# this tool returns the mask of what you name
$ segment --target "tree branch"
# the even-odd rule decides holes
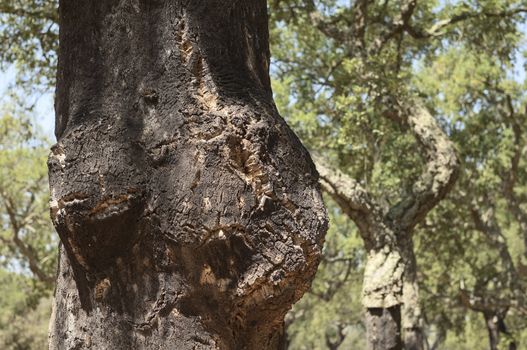
[[[40,268],[39,259],[35,250],[31,245],[24,242],[20,237],[20,232],[23,226],[19,223],[13,202],[11,198],[7,197],[4,193],[0,193],[0,196],[4,202],[4,207],[8,215],[13,235],[10,240],[2,240],[5,242],[10,242],[18,249],[18,253],[26,258],[30,270],[40,281],[50,285],[55,282],[53,276],[48,275]]]
[[[355,222],[363,238],[366,242],[370,242],[374,240],[377,232],[383,232],[374,229],[383,223],[383,212],[380,206],[359,183],[339,170],[334,169],[318,155],[311,155],[314,161],[320,176],[320,182],[323,190],[331,196],[348,216]]]
[[[323,292],[319,292],[315,291],[315,288],[311,288],[309,292],[311,294],[326,302],[331,300],[331,299],[339,290],[349,279],[352,274],[352,270],[355,266],[352,259],[344,260],[346,264],[346,269],[344,275],[344,277],[340,278],[339,277],[341,273],[334,274],[329,280],[326,280],[327,286]],[[323,258],[323,261],[328,261]]]
[[[512,10],[497,12],[478,12],[466,11],[451,18],[439,21],[429,28],[423,31],[408,25],[403,29],[415,39],[427,39],[427,38],[440,36],[444,34],[442,30],[454,24],[467,20],[478,18],[502,18],[514,16],[514,15],[527,12],[527,8],[517,8]]]
[[[53,276],[48,275],[40,268],[39,264],[39,260],[32,246],[24,243],[18,236],[14,236],[12,241],[16,246],[19,250],[22,255],[27,259],[30,271],[42,282],[50,285],[55,282]]]
[[[519,276],[514,265],[512,257],[510,254],[505,238],[500,228],[497,224],[493,209],[489,208],[484,216],[475,205],[472,205],[470,209],[470,213],[476,229],[486,237],[488,243],[498,251],[501,260],[505,267],[507,275],[509,274],[507,283],[511,285],[514,289],[520,289],[518,284]]]
[[[345,42],[349,36],[349,32],[337,24],[341,18],[337,17],[329,19],[324,16],[317,8],[315,2],[312,0],[306,0],[306,9],[311,20],[316,28],[321,32],[328,37],[336,40],[339,42]],[[367,0],[360,0],[363,1],[369,1]]]
[[[482,213],[474,203],[469,204],[469,209],[474,225],[475,229],[484,235],[490,245],[497,250],[502,264],[503,264],[505,271],[498,276],[502,279],[502,283],[509,288],[514,298],[505,302],[502,300],[493,300],[492,296],[479,296],[475,298],[471,298],[472,302],[468,303],[469,307],[477,311],[482,311],[491,310],[497,306],[506,307],[514,307],[525,310],[525,293],[520,283],[520,276],[515,266],[505,238],[497,222],[492,204],[489,199],[485,197],[486,203],[489,207],[485,213]],[[484,288],[477,288],[479,294]]]
[[[508,111],[504,116],[506,120],[513,132],[513,152],[510,158],[510,167],[506,170],[502,180],[503,193],[509,209],[520,225],[520,231],[523,236],[524,244],[526,249],[525,254],[527,257],[527,213],[523,211],[520,205],[521,202],[514,191],[518,176],[520,159],[522,155],[527,149],[527,142],[524,140],[522,123],[519,121],[514,109],[512,98],[509,94],[506,94],[506,104]]]
[[[387,42],[398,35],[404,32],[406,28],[410,28],[410,21],[415,9],[417,4],[417,0],[410,0],[402,4],[400,15],[392,23],[384,25],[389,26],[389,31],[387,31],[381,36],[375,40],[372,52],[376,54],[380,53]]]
[[[329,350],[338,350],[339,346],[343,343],[346,337],[345,329],[347,325],[348,324],[338,323],[337,328],[337,339],[333,340],[330,335],[326,332],[325,335],[325,341],[326,345]]]
[[[417,102],[413,102],[410,106],[402,108],[401,112],[386,112],[386,116],[397,121],[402,125],[407,126],[421,146],[427,162],[424,170],[408,195],[390,209],[388,216],[391,220],[397,221],[403,229],[409,231],[426,216],[429,211],[448,193],[458,176],[459,162],[453,144],[426,108]]]

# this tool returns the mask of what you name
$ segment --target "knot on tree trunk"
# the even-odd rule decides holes
[[[203,3],[170,1],[140,2],[105,2],[61,1],[61,40],[57,100],[57,140],[49,159],[52,218],[63,245],[51,333],[51,348],[83,348],[118,349],[143,348],[212,349],[276,348],[280,345],[284,314],[309,287],[319,260],[327,220],[318,184],[318,175],[308,153],[275,110],[268,78],[268,51],[265,1],[228,3],[210,0]]]

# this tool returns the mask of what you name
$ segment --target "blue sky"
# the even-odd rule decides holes
[[[51,91],[41,95],[33,95],[28,97],[31,102],[36,102],[35,108],[33,115],[36,123],[42,128],[44,132],[50,139],[54,141],[54,117],[53,98],[53,94]],[[15,87],[15,82],[16,70],[14,66],[10,66],[6,71],[0,71],[0,101],[5,103],[7,94]]]

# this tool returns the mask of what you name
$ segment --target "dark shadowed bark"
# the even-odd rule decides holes
[[[222,0],[183,1],[173,0],[64,0],[60,2],[60,40],[56,114],[56,143],[49,158],[52,218],[63,244],[50,331],[51,349],[278,349],[283,341],[283,318],[288,309],[308,288],[317,266],[327,222],[318,186],[318,176],[308,154],[278,114],[273,103],[268,72],[269,58],[266,2]]]
[[[359,183],[337,170],[333,169],[320,158],[315,159],[320,173],[322,187],[339,205],[342,209],[357,225],[368,253],[364,276],[362,301],[366,309],[365,321],[368,335],[368,345],[370,350],[402,349],[404,336],[404,348],[414,350],[420,350],[424,346],[421,315],[418,297],[417,270],[413,249],[412,236],[413,229],[426,215],[448,192],[456,180],[458,172],[458,160],[452,143],[440,128],[431,114],[417,102],[403,106],[396,104],[385,116],[399,123],[413,134],[421,147],[421,152],[427,162],[423,172],[413,187],[411,192],[386,212]]]

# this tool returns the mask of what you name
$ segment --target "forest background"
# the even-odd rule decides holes
[[[269,1],[273,86],[277,107],[317,160],[331,221],[322,261],[313,286],[286,318],[290,349],[366,349],[362,285],[368,254],[350,188],[359,189],[375,200],[375,206],[387,213],[414,191],[433,158],[409,125],[390,115],[391,110],[403,110],[408,101],[416,102],[438,124],[455,149],[458,159],[457,182],[432,204],[433,209],[418,219],[408,234],[416,257],[417,323],[422,330],[425,349],[517,349],[527,348],[527,141],[526,28],[527,2],[513,0],[452,1],[276,0]],[[0,0],[0,259],[0,349],[46,349],[47,329],[54,284],[58,241],[49,219],[46,158],[53,139],[53,95],[58,39],[56,1],[32,0]]]

